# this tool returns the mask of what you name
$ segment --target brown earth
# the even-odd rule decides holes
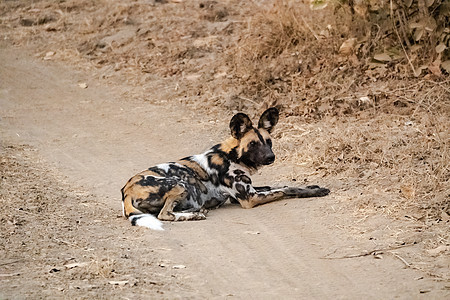
[[[71,1],[56,4],[47,1],[25,4],[12,1],[3,3],[2,23],[4,41],[0,48],[1,188],[0,298],[169,298],[343,298],[347,299],[412,298],[442,299],[449,296],[448,113],[448,98],[439,97],[448,87],[448,81],[419,80],[373,83],[370,96],[385,98],[377,107],[355,101],[367,86],[356,91],[351,101],[331,114],[311,103],[294,106],[291,98],[282,103],[279,95],[260,93],[261,101],[249,97],[243,90],[226,90],[235,83],[237,89],[244,78],[230,78],[231,70],[218,64],[221,51],[239,41],[236,33],[241,30],[243,15],[250,13],[250,6],[228,0],[220,5],[213,1],[155,3],[149,8],[142,3],[122,4],[113,0],[103,7],[87,0],[84,7]],[[120,189],[130,176],[154,164],[201,152],[226,137],[228,120],[236,109],[248,111],[253,116],[272,103],[283,106],[283,116],[274,134],[274,147],[279,160],[256,175],[256,182],[296,185],[317,184],[329,187],[333,193],[324,198],[282,201],[247,210],[231,205],[209,213],[207,221],[166,223],[164,233],[133,227],[121,217]],[[137,39],[133,33],[142,29],[143,20],[150,20],[151,28]],[[150,52],[144,63],[139,55],[144,50]],[[412,93],[420,99],[415,105],[410,102]],[[64,6],[60,13],[54,5]],[[341,90],[336,95],[347,97]]]

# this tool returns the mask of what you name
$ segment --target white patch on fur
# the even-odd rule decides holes
[[[195,214],[191,213],[187,213],[177,212],[178,213],[173,213],[175,217],[175,221],[177,221],[182,217],[186,217],[184,218],[189,219],[193,217],[194,217]]]
[[[164,164],[160,164],[156,165],[156,167],[162,170],[166,173],[167,173],[170,167],[170,163],[162,163]]]
[[[135,225],[145,227],[152,229],[153,230],[160,230],[160,231],[164,230],[162,226],[163,224],[161,221],[154,216],[150,214],[140,214],[142,215],[138,215],[130,216],[129,219],[131,221],[136,218],[137,218]]]
[[[147,178],[152,177],[156,179],[164,179],[168,177],[157,176],[153,175],[146,175],[145,174],[144,179],[149,179]]]
[[[243,131],[244,133],[247,127],[246,124],[242,124],[240,128],[240,132],[242,133]]]
[[[217,174],[217,171],[213,170],[209,167],[207,156],[206,155],[212,150],[208,150],[208,151],[202,154],[195,155],[192,157],[195,162],[196,162],[210,175],[213,173]]]
[[[235,189],[224,186],[221,186],[222,195],[223,194],[228,195],[234,197],[232,198],[236,198],[236,191]]]
[[[181,164],[176,162],[177,163],[173,163],[173,165],[174,165],[181,168],[185,168],[187,167]]]

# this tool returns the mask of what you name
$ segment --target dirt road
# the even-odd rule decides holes
[[[209,213],[207,221],[166,223],[164,233],[130,226],[129,222],[121,218],[120,188],[134,173],[154,164],[201,152],[227,136],[226,118],[213,123],[208,117],[171,105],[170,101],[160,105],[122,97],[131,88],[125,85],[106,86],[91,76],[49,61],[38,60],[19,50],[3,46],[0,50],[0,105],[3,179],[2,203],[7,205],[2,214],[2,231],[0,273],[0,298],[108,298],[125,299],[172,298],[301,299],[401,299],[442,298],[449,295],[443,283],[438,282],[408,267],[394,255],[385,255],[376,260],[373,255],[342,259],[324,259],[332,254],[363,251],[372,241],[356,241],[349,235],[336,230],[332,206],[340,205],[332,195],[318,199],[281,201],[247,211],[231,205]],[[274,166],[257,179],[266,182],[284,170]],[[87,88],[80,87],[79,83],[87,83]]]

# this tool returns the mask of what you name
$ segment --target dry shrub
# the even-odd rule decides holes
[[[309,9],[305,4],[282,1],[276,1],[271,9],[255,8],[257,13],[249,19],[247,28],[241,32],[239,42],[236,47],[231,49],[228,53],[233,66],[234,75],[237,79],[238,83],[246,87],[244,94],[260,103],[262,99],[272,103],[290,93],[298,94],[299,90],[303,88],[305,84],[313,84],[308,79],[315,75],[331,70],[336,67],[336,60],[328,60],[338,45],[336,40],[324,38],[329,34],[325,20],[327,15],[317,16],[325,25],[318,35],[318,26],[311,27],[318,22],[303,12]],[[312,101],[318,100],[320,96],[314,95]]]
[[[336,18],[340,18],[347,27],[345,32],[348,36],[357,38],[355,49],[359,57],[364,56],[374,68],[386,66],[393,71],[418,76],[424,73],[439,76],[450,73],[450,5],[448,1],[442,0],[411,0],[405,1],[393,0],[343,1],[345,0],[331,1],[320,1],[326,3],[334,8]],[[318,1],[312,0],[312,4]]]
[[[327,9],[311,11],[308,4],[301,1],[275,1],[271,7],[255,6],[255,14],[249,19],[247,28],[241,31],[237,45],[228,51],[230,63],[233,67],[234,83],[243,87],[239,93],[264,108],[277,102],[289,108],[285,112],[290,115],[305,115],[320,117],[328,113],[347,114],[365,109],[369,107],[353,100],[366,96],[377,89],[376,85],[385,85],[388,80],[408,80],[419,82],[415,77],[421,74],[436,81],[445,82],[445,68],[449,55],[449,21],[448,10],[445,1],[434,1],[427,7],[421,7],[413,0],[407,7],[400,1],[357,1],[316,1],[330,4]],[[374,95],[378,104],[385,106],[393,105],[386,95]]]

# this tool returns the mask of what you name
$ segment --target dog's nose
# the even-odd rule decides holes
[[[275,156],[276,155],[273,154],[269,155],[266,159],[267,164],[272,164],[275,160]]]

